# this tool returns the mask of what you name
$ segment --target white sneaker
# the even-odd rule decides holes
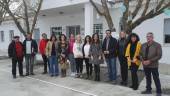
[[[70,75],[71,77],[75,77],[75,73],[71,73]]]

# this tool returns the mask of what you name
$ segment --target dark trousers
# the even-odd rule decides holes
[[[75,58],[76,64],[76,69],[78,74],[81,73],[82,73],[83,69],[83,58]]]
[[[12,62],[12,75],[15,76],[16,76],[16,67],[18,62],[18,67],[20,76],[23,75],[23,58],[19,59],[21,58],[16,58],[14,59],[13,57]]]
[[[84,58],[86,66],[86,68],[87,76],[91,76],[92,74],[93,67],[92,64],[89,63],[89,58]]]
[[[42,55],[43,60],[44,64],[44,72],[47,72],[47,64],[49,68],[49,61],[46,55]]]
[[[156,86],[157,92],[158,93],[162,93],[160,80],[159,77],[159,75],[158,68],[144,68],[146,79],[146,88],[149,92],[150,91],[152,90],[151,85],[152,81],[151,76],[152,73],[153,79],[154,81]]]
[[[119,56],[120,67],[121,73],[121,77],[123,82],[127,82],[128,74],[128,67],[127,60],[125,56]]]
[[[100,79],[100,65],[99,64],[95,64],[94,66],[95,76],[95,80],[99,81]]]
[[[132,63],[130,68],[131,72],[132,80],[132,87],[135,89],[139,88],[138,87],[138,74],[137,76],[138,66],[136,64]]]

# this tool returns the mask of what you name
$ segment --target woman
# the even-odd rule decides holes
[[[103,58],[102,53],[102,48],[100,44],[99,35],[97,34],[93,34],[92,39],[92,43],[90,47],[90,51],[89,54],[91,58],[90,59],[90,63],[94,64],[95,77],[95,81],[100,81],[100,64],[104,63],[103,62],[102,56]]]
[[[44,64],[44,72],[41,74],[47,74],[47,64],[49,68],[49,64],[47,56],[45,54],[45,49],[48,42],[47,35],[48,34],[44,33],[42,34],[42,38],[39,44],[39,50],[42,56],[42,57]]]
[[[63,34],[61,34],[59,38],[60,40],[59,45],[59,49],[58,47],[59,51],[60,60],[61,62],[60,61],[61,69],[61,77],[65,77],[66,75],[66,68],[67,70],[66,66],[67,68],[66,64],[67,66],[66,60],[67,62],[67,47],[68,43],[67,45],[67,39],[65,35]]]
[[[125,55],[127,59],[128,63],[128,65],[131,71],[132,81],[132,86],[129,87],[132,88],[135,90],[139,89],[138,88],[139,83],[138,85],[138,79],[137,72],[140,65],[139,55],[141,48],[141,43],[139,41],[139,36],[137,34],[133,33],[129,36],[129,41],[126,49],[126,53]]]
[[[70,62],[71,70],[71,76],[73,76],[74,78],[76,71],[76,65],[73,52],[73,46],[75,42],[74,34],[71,34],[70,37],[68,47],[68,57]]]
[[[82,46],[82,42],[81,37],[82,36],[78,35],[76,36],[76,40],[73,46],[73,52],[76,63],[76,69],[77,71],[76,78],[82,77],[83,65],[83,59]]]
[[[58,63],[58,44],[57,39],[55,35],[52,35],[49,42],[47,43],[46,50],[46,55],[49,59],[50,65],[50,72],[49,72],[51,76],[51,77],[56,76],[60,75],[59,74]]]
[[[88,34],[85,38],[82,50],[83,54],[83,57],[85,61],[86,67],[87,76],[86,79],[90,79],[88,78],[92,77],[92,68],[93,68],[91,63],[89,63],[89,53],[91,42],[91,38]]]

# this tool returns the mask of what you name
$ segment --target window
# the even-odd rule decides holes
[[[14,36],[14,30],[10,30],[9,33],[9,40],[12,41]]]
[[[35,29],[34,30],[34,39],[36,40],[37,44],[39,44],[40,38],[40,32],[39,28]]]
[[[0,38],[1,42],[4,42],[4,31],[0,31]]]
[[[101,41],[102,41],[103,37],[103,25],[101,24],[94,24],[93,31],[93,33],[98,33]]]
[[[68,39],[70,35],[70,34],[74,34],[75,37],[76,35],[80,34],[80,25],[76,25],[74,26],[67,26],[66,28],[67,32],[66,35]]]
[[[165,43],[168,44],[166,43],[170,44],[170,26],[169,28],[170,24],[170,18],[166,19],[164,21],[164,35],[165,39],[164,37],[164,43]]]
[[[62,27],[52,27],[51,30],[51,34],[55,34],[58,38],[62,33]]]

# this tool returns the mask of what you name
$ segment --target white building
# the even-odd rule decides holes
[[[37,40],[39,40],[41,36],[40,34],[43,33],[47,33],[49,38],[52,33],[59,34],[63,33],[69,36],[70,33],[78,34],[79,33],[83,36],[87,35],[91,35],[95,32],[99,32],[99,33],[102,39],[103,38],[105,34],[103,34],[106,29],[108,29],[107,24],[104,18],[99,16],[89,1],[90,0],[44,0],[42,8],[40,13],[35,31],[34,38]],[[170,18],[167,16],[163,14],[160,15],[152,19],[146,21],[139,26],[135,29],[132,31],[138,33],[139,35],[142,43],[146,41],[145,37],[147,32],[153,32],[155,36],[155,40],[162,44],[163,50],[163,58],[161,59],[161,63],[170,64],[170,60],[168,60],[170,56],[170,41],[165,41],[165,35],[167,40],[168,38],[169,40],[170,32]],[[10,42],[13,35],[22,35],[18,30],[14,23],[11,21],[7,21],[0,25],[0,50],[7,51],[7,49],[9,42]],[[115,7],[110,9],[113,19],[114,24],[117,32],[116,32],[112,35],[117,36],[118,36],[119,28],[119,22],[121,13],[119,7]],[[21,40],[25,39],[22,36]],[[97,0],[95,1],[99,1],[101,0]]]

